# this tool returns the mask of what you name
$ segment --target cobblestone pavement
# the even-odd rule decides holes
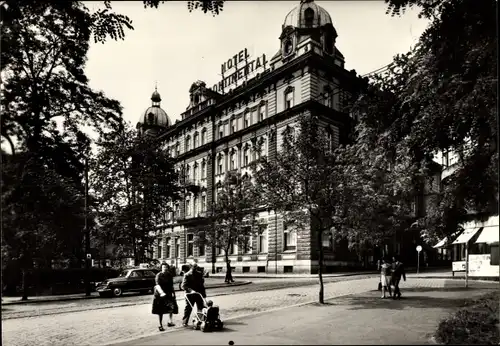
[[[2,320],[3,345],[13,346],[30,345],[35,343],[39,345],[79,345],[102,344],[148,335],[155,332],[157,327],[157,317],[151,314],[151,305],[147,303],[138,305],[118,307],[88,311],[84,311],[15,319]],[[246,314],[299,304],[317,300],[318,290],[318,285],[305,286],[254,292],[238,293],[222,296],[215,296],[209,292],[210,296],[221,309],[222,319],[232,318]],[[343,280],[325,284],[325,298],[328,299],[353,294],[361,293],[375,289],[378,282],[372,278],[356,280]],[[415,279],[402,283],[402,290],[409,287],[419,287],[440,288],[460,286],[464,283],[453,280],[431,279]],[[181,315],[176,315],[175,318],[179,329]],[[485,285],[489,286],[493,284],[475,282],[474,286]],[[179,308],[181,312],[184,307],[184,302],[179,300]]]
[[[30,317],[45,315],[101,309],[146,304],[151,303],[151,295],[139,295],[135,293],[130,293],[118,298],[107,298],[85,299],[66,301],[56,301],[40,303],[22,304],[5,304],[2,308],[2,320],[15,318]],[[225,287],[213,288],[207,288],[208,295],[222,295],[269,290],[279,289],[287,287],[296,287],[316,284],[318,280],[310,278],[265,279],[255,278],[250,285],[236,286],[229,285]],[[373,276],[366,275],[364,276],[352,276],[344,278],[337,277],[325,279],[328,282],[335,282],[341,280],[353,280],[365,278]],[[177,292],[178,297],[182,297],[183,292]]]

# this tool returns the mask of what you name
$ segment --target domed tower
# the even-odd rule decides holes
[[[315,50],[322,55],[326,55],[335,58],[335,64],[343,67],[344,63],[344,57],[335,47],[337,33],[332,23],[331,17],[327,11],[312,0],[301,0],[299,5],[298,5],[288,13],[282,26],[282,32],[279,38],[281,42],[281,47],[280,51],[275,57],[280,57],[285,61],[292,59],[309,51],[302,43],[311,40],[315,43],[314,46]]]
[[[171,124],[171,122],[167,114],[160,106],[161,101],[161,97],[157,90],[155,86],[155,90],[151,97],[152,105],[144,113],[141,117],[136,127],[139,131],[140,135],[156,136],[167,129]]]

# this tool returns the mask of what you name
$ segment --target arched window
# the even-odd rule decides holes
[[[191,150],[191,139],[192,138],[188,137],[186,139],[186,145],[185,143],[186,148],[186,152],[190,150]]]
[[[196,163],[193,168],[193,178],[194,182],[196,182],[198,178],[198,173],[197,175],[198,171],[197,173],[198,169]]]
[[[201,132],[201,145],[204,145],[206,141],[206,128],[203,128]]]
[[[197,131],[194,135],[194,147],[192,148],[197,148],[199,145],[199,135]]]
[[[190,175],[191,171],[190,170],[190,166],[188,165],[187,164],[185,172],[186,178],[186,180],[190,180]]]
[[[294,105],[294,88],[290,86],[285,89],[284,97],[285,103],[285,110],[292,108]]]
[[[314,16],[314,10],[311,8],[307,8],[304,12],[305,25],[308,27],[312,27],[313,26]]]

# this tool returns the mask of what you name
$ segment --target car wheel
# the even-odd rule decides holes
[[[118,287],[117,287],[115,288],[114,288],[112,292],[113,292],[113,296],[116,297],[118,297],[122,295],[123,293],[122,289]]]

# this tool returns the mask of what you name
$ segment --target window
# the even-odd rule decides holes
[[[201,169],[201,179],[205,179],[206,177],[206,163],[204,162],[202,162]]]
[[[310,8],[307,8],[304,12],[305,24],[307,27],[311,27],[313,26],[314,16],[314,10]]]
[[[322,244],[323,248],[328,249],[333,249],[333,239],[332,235],[330,231],[324,231],[322,234]]]
[[[244,150],[244,165],[245,167],[249,165],[249,150],[250,149],[246,148]]]
[[[236,119],[232,119],[231,122],[231,134],[235,133],[237,130],[237,128]]]
[[[180,144],[178,143],[176,143],[175,149],[175,153],[176,157],[180,155]]]
[[[190,167],[189,165],[186,166],[185,175],[185,179],[189,181],[191,177],[190,174],[191,174]]]
[[[248,111],[246,114],[245,112],[244,121],[244,128],[248,128],[250,125],[251,124],[250,119],[250,114]]]
[[[172,258],[171,247],[171,238],[166,238],[166,258]]]
[[[243,242],[243,253],[247,254],[252,252],[252,236],[250,235],[245,235]],[[251,233],[251,227],[248,226],[244,233],[248,234]]]
[[[197,148],[199,145],[199,135],[200,134],[196,133],[194,135],[194,148]]]
[[[194,256],[194,235],[192,234],[188,234],[187,237],[187,256],[190,257]]]
[[[332,91],[330,87],[328,86],[327,85],[324,89],[323,104],[326,106],[331,108],[332,106]]]
[[[179,204],[175,204],[174,210],[175,218],[177,218],[177,220],[180,216],[180,211]]]
[[[495,245],[491,245],[490,249],[491,253],[490,261],[490,265],[499,265],[500,261],[500,253],[499,249],[500,249],[498,244],[493,244]]]
[[[231,153],[230,160],[230,170],[232,170],[236,169],[236,155],[234,151]]]
[[[196,162],[193,168],[193,178],[194,182],[196,182],[198,178],[198,170]]]
[[[229,248],[229,254],[232,255],[237,254],[237,245],[233,243],[232,243]]]
[[[222,174],[223,172],[223,159],[222,154],[220,157],[219,155],[218,162],[218,174]]]
[[[258,239],[258,245],[259,253],[267,253],[268,251],[267,229],[267,227],[259,234]]]
[[[201,145],[204,145],[206,140],[206,130],[204,127],[201,133]]]
[[[157,257],[157,259],[159,259],[163,258],[163,239],[161,238],[159,239],[158,240]]]
[[[201,198],[201,211],[204,212],[206,211],[206,195],[202,195]]]
[[[131,278],[137,278],[142,277],[141,273],[138,271],[132,271],[129,276]]]
[[[294,89],[290,87],[286,89],[285,94],[285,110],[288,109],[292,108],[294,105]]]
[[[259,121],[263,121],[266,117],[266,105],[264,104],[259,107]]]
[[[327,144],[328,148],[326,149],[331,150],[333,147],[333,138],[331,130],[327,129],[326,132],[326,136]]]
[[[189,136],[186,140],[186,152],[190,150],[191,150],[191,139]]]
[[[296,234],[296,230],[294,229],[289,228],[288,226],[284,224],[283,226],[284,232],[284,250],[295,250],[296,248],[296,239],[297,241]]]
[[[180,238],[176,238],[175,245],[175,257],[178,258],[180,257]]]
[[[223,137],[224,135],[224,128],[222,124],[218,126],[219,139]]]
[[[186,216],[190,216],[191,214],[191,207],[190,198],[186,198],[185,203]]]
[[[195,196],[193,202],[193,216],[195,216],[196,217],[198,213],[197,210],[198,198],[199,197]]]

